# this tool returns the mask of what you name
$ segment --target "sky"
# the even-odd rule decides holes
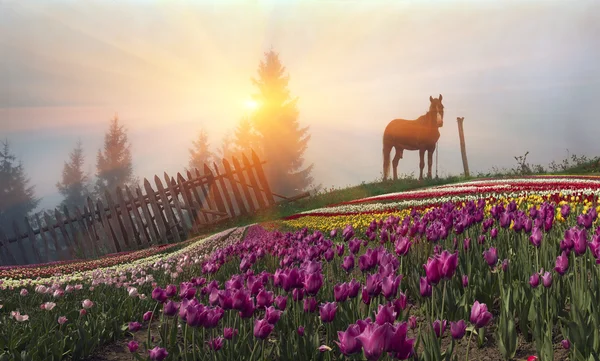
[[[571,154],[599,156],[600,121],[596,97],[600,94],[600,3],[596,1],[511,0],[493,1],[320,0],[290,1],[68,1],[0,0],[0,138],[9,142],[42,200],[40,208],[52,209],[62,200],[55,187],[61,176],[63,165],[80,138],[86,155],[86,171],[94,173],[96,155],[113,114],[118,113],[131,141],[135,174],[141,178],[183,171],[189,160],[188,148],[202,126],[215,147],[248,111],[246,104],[254,90],[251,81],[266,50],[276,50],[290,77],[290,94],[298,97],[299,123],[310,128],[311,139],[305,154],[306,164],[314,164],[314,182],[327,188],[354,185],[382,177],[382,136],[385,126],[394,118],[415,119],[427,111],[430,97],[442,94],[446,117],[439,142],[439,176],[463,173],[456,117],[463,117],[470,173],[517,165],[514,158],[529,151],[528,161],[545,165]],[[398,172],[418,174],[418,152],[405,151]]]

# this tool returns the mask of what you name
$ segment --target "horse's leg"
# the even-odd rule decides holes
[[[394,157],[392,161],[393,171],[393,179],[396,180],[397,180],[397,167],[400,159],[402,158],[403,154],[403,149],[398,146],[395,146],[395,153]]]
[[[432,177],[432,168],[434,148],[433,149],[429,149],[427,152],[428,164],[428,178],[431,179]]]
[[[383,156],[384,160],[383,161],[383,181],[386,181],[388,176],[390,163],[390,154],[393,147],[393,146],[389,144],[384,141],[383,148]]]
[[[420,169],[420,174],[419,179],[420,181],[423,180],[423,170],[425,166],[424,156],[425,154],[425,149],[419,149],[419,155],[420,161],[419,165]]]

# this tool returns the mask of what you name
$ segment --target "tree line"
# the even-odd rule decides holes
[[[198,126],[198,133],[189,150],[189,161],[187,165],[189,170],[196,168],[202,171],[204,164],[211,164],[219,158],[230,158],[254,150],[262,160],[266,160],[265,174],[273,192],[285,195],[291,195],[308,189],[314,183],[311,174],[314,165],[305,165],[304,154],[310,139],[308,128],[299,125],[298,97],[292,97],[288,87],[289,77],[276,52],[269,50],[259,64],[257,77],[250,79],[257,91],[250,97],[258,105],[256,111],[241,118],[234,130],[227,133],[216,148],[212,148],[208,133],[202,126]],[[87,197],[103,198],[106,191],[113,195],[117,187],[136,186],[141,182],[134,174],[130,142],[125,127],[116,114],[110,121],[108,130],[105,134],[103,148],[98,150],[96,157],[96,171],[94,177],[84,172],[85,161],[83,143],[79,140],[64,163],[61,179],[55,186],[63,198],[59,208],[85,205]],[[1,141],[0,160],[0,226],[5,232],[12,229],[13,221],[21,222],[37,208],[41,200],[35,194],[35,188],[26,174],[23,163],[11,152],[9,141]]]

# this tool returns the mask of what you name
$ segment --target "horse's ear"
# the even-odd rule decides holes
[[[441,93],[439,96],[439,100],[442,101],[442,96]]]
[[[430,102],[433,102],[433,99],[431,95],[430,98]]]

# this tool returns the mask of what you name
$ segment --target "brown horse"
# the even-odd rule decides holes
[[[383,177],[384,181],[388,178],[391,148],[395,148],[395,155],[392,161],[393,171],[393,179],[397,180],[397,168],[399,160],[403,157],[403,150],[419,150],[420,162],[420,173],[419,180],[423,180],[423,170],[425,165],[424,158],[425,151],[428,151],[428,178],[431,179],[432,163],[432,159],[436,144],[440,136],[439,129],[443,124],[444,107],[442,103],[442,96],[441,93],[437,99],[430,96],[430,104],[429,111],[415,120],[394,119],[389,123],[385,129],[383,137]]]

